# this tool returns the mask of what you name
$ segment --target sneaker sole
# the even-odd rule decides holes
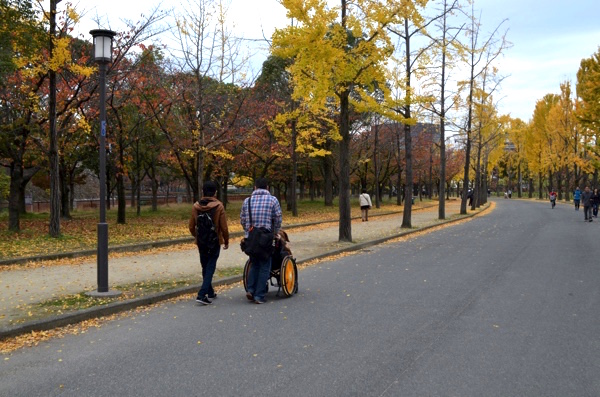
[[[198,299],[196,299],[196,303],[197,302],[203,305],[208,305],[212,303],[213,302],[207,301],[209,302]]]

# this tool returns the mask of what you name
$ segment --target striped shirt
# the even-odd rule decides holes
[[[282,212],[278,199],[271,195],[269,191],[265,189],[255,189],[250,197],[245,199],[240,214],[240,222],[245,232],[246,237],[251,226],[266,228],[275,234],[278,233],[282,223]],[[248,204],[251,199],[252,226],[250,222],[248,211]]]

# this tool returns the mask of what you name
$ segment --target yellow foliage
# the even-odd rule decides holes
[[[53,53],[51,59],[47,62],[47,66],[48,70],[52,70],[57,71],[66,64],[70,62],[71,58],[70,47],[69,49],[70,42],[70,38],[66,37],[61,38],[57,38],[53,40],[54,44],[54,48]]]
[[[90,134],[92,131],[92,127],[84,117],[81,117],[77,119],[77,128],[82,131],[86,133],[86,134]]]
[[[194,150],[190,149],[184,149],[186,150],[182,150],[181,153],[184,156],[186,156],[190,158],[194,158],[196,154],[196,152]]]
[[[253,181],[250,177],[244,176],[237,176],[237,175],[231,178],[231,180],[232,184],[236,186],[243,187],[252,187],[254,182]]]
[[[222,149],[215,149],[213,150],[209,150],[208,153],[209,153],[217,157],[219,157],[228,160],[234,160],[235,158],[229,151]]]
[[[88,77],[95,73],[96,69],[96,67],[85,66],[76,64],[71,64],[70,69],[77,75]]]
[[[287,16],[297,21],[294,26],[276,30],[273,36],[273,54],[285,58],[294,58],[294,62],[290,67],[294,88],[294,99],[311,102],[310,106],[325,109],[332,99],[337,99],[339,93],[349,90],[358,91],[364,87],[372,88],[375,82],[381,82],[378,87],[385,87],[385,59],[391,54],[392,46],[383,26],[394,18],[394,13],[385,6],[377,2],[357,1],[357,9],[363,12],[352,13],[353,8],[349,8],[344,27],[338,20],[340,11],[339,7],[327,8],[327,2],[316,0],[281,0],[281,4],[287,9]],[[372,108],[376,102],[370,101],[362,105],[364,109]],[[368,95],[362,95],[366,102]]]
[[[75,24],[79,22],[80,21],[80,17],[79,15],[74,8],[69,5],[67,7],[67,14],[68,18],[72,20]]]

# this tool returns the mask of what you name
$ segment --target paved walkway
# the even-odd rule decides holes
[[[71,294],[75,294],[85,291],[94,291],[97,287],[96,260],[87,258],[76,264],[47,266],[22,269],[17,268],[0,270],[0,329],[10,327],[18,319],[26,318],[29,305]],[[296,230],[288,229],[293,253],[297,260],[301,262],[351,249],[358,245],[396,236],[429,226],[441,223],[437,218],[438,210],[436,204],[424,209],[413,210],[412,217],[413,230],[400,229],[402,214],[387,215],[370,218],[369,222],[362,222],[358,219],[352,221],[352,231],[353,243],[342,243],[338,241],[338,222],[326,223]],[[201,271],[198,252],[193,244],[184,244],[179,246],[137,253],[113,255],[109,256],[109,283],[111,287],[145,281],[189,279],[199,282]],[[240,251],[238,238],[231,240],[229,250],[222,250],[218,263],[218,268],[233,267],[243,267],[247,257]],[[450,218],[460,212],[460,201],[447,201],[446,217]]]

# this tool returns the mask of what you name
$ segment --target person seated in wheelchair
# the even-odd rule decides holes
[[[279,234],[275,238],[275,243],[271,263],[271,271],[277,270],[281,268],[282,260],[287,256],[291,256],[293,255],[288,243],[290,242],[288,235],[283,229],[279,229]]]

